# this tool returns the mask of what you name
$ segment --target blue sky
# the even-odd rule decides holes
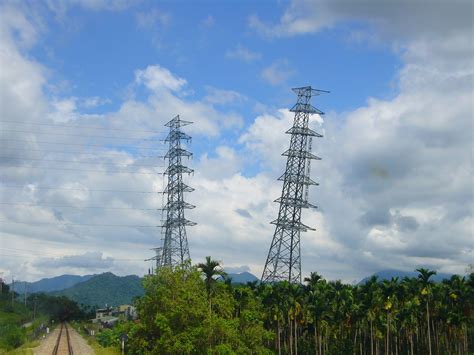
[[[383,98],[390,97],[397,90],[392,83],[400,64],[400,59],[389,46],[361,43],[352,37],[354,32],[366,29],[367,25],[352,23],[325,30],[318,34],[274,40],[268,40],[255,35],[247,26],[249,16],[257,14],[267,21],[277,18],[284,4],[276,6],[270,2],[244,2],[237,6],[233,2],[218,6],[212,1],[194,5],[184,2],[145,2],[122,12],[101,11],[95,12],[77,7],[71,9],[66,23],[55,21],[52,13],[47,18],[49,28],[41,42],[32,52],[32,56],[52,70],[52,76],[58,82],[65,81],[72,83],[69,94],[77,96],[101,96],[111,100],[109,108],[118,108],[124,96],[124,90],[133,80],[133,71],[155,62],[187,80],[193,97],[200,98],[206,96],[206,86],[234,90],[247,96],[251,101],[239,108],[249,124],[253,118],[253,103],[259,102],[272,107],[290,106],[294,99],[290,87],[311,84],[334,92],[320,103],[326,110],[345,111],[353,109],[364,104],[369,96]],[[261,77],[261,71],[276,62],[284,64],[285,70],[289,71],[288,79],[277,85],[271,85]],[[229,52],[235,51],[240,46],[256,56],[249,61],[229,56]],[[145,24],[139,25],[139,16],[150,16]]]
[[[163,124],[177,114],[196,123],[187,128],[193,136],[191,165],[197,171],[188,181],[197,190],[188,197],[197,207],[188,216],[199,224],[188,231],[191,255],[196,262],[210,255],[222,261],[228,270],[248,270],[260,276],[270,243],[278,206],[272,202],[282,191],[278,180],[286,161],[280,155],[287,148],[292,115],[288,110],[296,100],[291,88],[307,85],[332,92],[313,99],[313,104],[327,114],[323,119],[316,117],[311,125],[326,136],[314,144],[314,151],[324,159],[312,165],[312,177],[321,184],[310,191],[310,201],[320,209],[305,212],[303,222],[318,229],[302,236],[303,275],[316,270],[328,278],[352,281],[389,267],[408,270],[423,266],[446,272],[462,273],[473,257],[472,134],[473,30],[472,5],[469,1],[437,2],[427,8],[422,0],[399,2],[328,0],[261,1],[257,2],[86,0],[35,2],[0,1],[0,66],[1,151],[0,197],[7,205],[0,212],[0,274],[29,280],[62,273],[82,274],[109,271],[121,274],[147,272],[150,249],[160,243],[158,230],[149,228],[88,228],[76,224],[95,223],[138,225],[156,225],[159,217],[152,209],[161,206],[160,196],[99,192],[106,189],[156,191],[162,188],[160,160],[143,157],[160,151],[159,139],[165,136]],[[128,212],[106,209],[88,210],[89,206],[129,208]],[[41,190],[52,185],[63,190]],[[155,136],[142,130],[162,131]],[[133,174],[116,174],[125,169]],[[142,167],[153,162],[158,167]],[[19,186],[16,194],[9,186]]]

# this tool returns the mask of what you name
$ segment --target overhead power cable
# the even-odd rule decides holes
[[[83,169],[65,168],[43,167],[24,166],[18,165],[4,165],[2,166],[11,167],[24,168],[33,169],[54,170],[78,171],[85,172],[94,172],[108,174],[128,174],[149,175],[161,175],[164,173],[155,172],[151,173],[139,172],[132,172],[110,171],[105,171],[99,170]]]
[[[48,153],[69,154],[79,154],[96,155],[99,153],[98,152],[76,151],[72,151],[50,150],[46,150],[24,149],[19,149],[15,148],[17,149],[8,149],[8,151],[26,151],[31,152]],[[164,156],[156,155],[133,155],[133,157],[138,159],[147,158],[155,158],[160,159],[164,158]]]
[[[84,144],[72,143],[57,142],[39,141],[30,141],[24,140],[10,139],[6,138],[8,139],[3,139],[3,141],[12,141],[22,143],[30,143],[53,144],[57,145],[76,146],[85,146],[89,147],[114,148],[124,150],[128,149],[145,150],[156,150],[160,148],[157,148],[143,147],[129,146],[122,144],[115,144],[109,143],[100,145],[96,144],[82,143]]]
[[[141,228],[155,228],[160,227],[162,226],[150,225],[138,225],[104,224],[100,224],[78,223],[65,223],[43,222],[23,222],[7,220],[0,220],[0,223],[9,223],[29,225],[46,225],[69,226],[90,226],[113,227],[118,227]]]
[[[16,157],[0,156],[0,159],[4,159],[19,160],[24,161],[22,160],[31,161],[38,161],[59,162],[66,163],[85,164],[102,164],[99,162],[86,162],[69,160],[65,160],[47,159],[41,158],[41,159]],[[160,166],[153,164],[152,166],[151,164],[143,165],[144,164],[136,165],[132,164],[132,167],[154,167],[156,168],[163,167],[165,166]],[[119,167],[112,163],[104,164],[105,165],[110,165],[115,167]]]
[[[164,133],[159,131],[145,130],[139,130],[115,128],[97,127],[93,126],[71,125],[59,124],[47,123],[25,122],[20,122],[8,120],[0,120],[0,123],[9,123],[29,125],[52,126],[54,127],[71,128],[94,129],[111,131],[112,130],[117,131],[132,132],[153,133],[157,134],[161,134]]]
[[[40,131],[32,131],[18,130],[6,129],[2,129],[2,131],[9,132],[22,133],[39,134],[50,135],[59,136],[80,137],[85,138],[112,139],[133,140],[135,140],[153,141],[154,140],[152,139],[137,137],[126,137],[106,136],[84,135],[77,134],[61,133],[44,132]]]
[[[37,204],[18,203],[0,202],[0,205],[22,206],[29,207],[42,207],[59,208],[63,208],[86,209],[99,209],[122,210],[135,210],[150,211],[163,210],[160,208],[145,208],[123,207],[116,207],[94,206],[82,206],[60,205]]]
[[[99,189],[94,189],[84,188],[88,190],[86,191],[108,192],[130,193],[155,194],[160,194],[163,192],[159,191],[145,191],[125,190],[121,190]],[[33,188],[43,190],[43,189],[52,190],[59,190],[80,191],[84,191],[84,189],[78,188],[71,188],[51,187],[36,186]],[[0,185],[0,187],[13,188],[24,188],[27,186],[21,185]]]

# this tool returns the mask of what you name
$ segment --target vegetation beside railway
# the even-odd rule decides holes
[[[2,283],[0,289],[0,354],[9,351],[23,347],[31,347],[38,338],[45,334],[46,328],[50,328],[64,320],[79,319],[84,319],[89,316],[80,309],[76,302],[70,300],[65,297],[56,297],[43,294],[33,294],[28,296],[26,300],[17,293],[11,291],[8,285]]]

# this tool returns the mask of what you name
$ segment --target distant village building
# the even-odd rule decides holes
[[[113,308],[109,307],[105,307],[107,308],[96,309],[96,317],[94,318],[99,319],[104,318],[104,317],[112,315]]]
[[[121,305],[115,308],[109,307],[96,309],[96,315],[94,319],[92,319],[92,323],[98,323],[104,328],[111,328],[121,319],[129,320],[133,320],[137,319],[137,315],[136,308],[131,305]]]
[[[134,306],[128,305],[120,305],[118,308],[119,314],[123,315],[127,320],[133,320],[137,318],[137,314],[136,309]]]

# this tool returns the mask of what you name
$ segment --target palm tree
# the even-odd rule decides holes
[[[429,296],[432,282],[430,280],[431,276],[435,275],[437,271],[431,271],[424,268],[420,268],[415,270],[419,273],[418,278],[421,282],[422,286],[422,295],[426,295],[426,310],[427,324],[428,338],[428,342],[429,354],[432,355],[431,344],[430,322],[429,301]]]
[[[199,263],[197,266],[204,275],[205,277],[205,281],[209,304],[209,312],[211,312],[212,307],[212,303],[211,299],[213,286],[216,281],[216,276],[223,276],[227,274],[221,269],[220,262],[213,260],[210,256],[206,256],[206,260],[205,263]]]

